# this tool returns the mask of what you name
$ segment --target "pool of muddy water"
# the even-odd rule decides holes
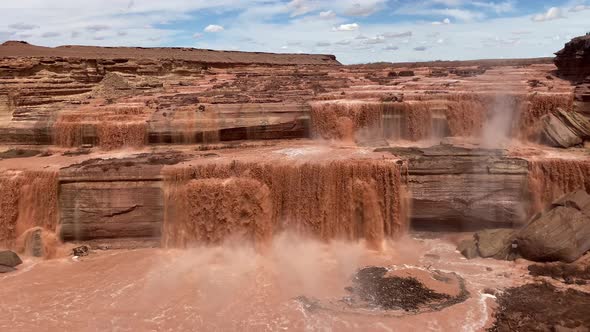
[[[527,275],[526,263],[476,259],[468,261],[455,251],[456,239],[446,237],[433,239],[417,234],[386,244],[381,252],[367,250],[364,243],[320,242],[288,234],[283,234],[274,238],[271,246],[265,253],[257,253],[254,248],[228,243],[220,246],[185,249],[150,249],[95,251],[88,256],[75,259],[71,257],[44,261],[26,259],[16,272],[0,276],[0,331],[46,330],[51,331],[229,331],[235,330],[252,331],[480,331],[492,325],[493,296],[484,293],[484,289],[517,286],[532,278]],[[310,310],[299,298],[306,297],[324,303],[335,303],[348,295],[347,291],[357,270],[367,266],[386,266],[394,276],[414,277],[436,292],[453,292],[454,286],[432,278],[433,271],[445,274],[454,273],[463,279],[469,295],[466,300],[441,309],[424,312],[376,309]]]

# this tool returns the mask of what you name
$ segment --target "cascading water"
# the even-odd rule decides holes
[[[166,171],[166,214],[164,223],[165,245],[175,244],[186,245],[185,240],[177,241],[185,235],[190,240],[204,239],[204,243],[221,241],[227,235],[246,225],[251,238],[267,238],[280,231],[289,230],[325,240],[342,238],[352,240],[363,238],[371,242],[370,246],[377,248],[384,237],[397,237],[403,234],[408,226],[402,192],[403,185],[399,165],[392,161],[334,161],[327,163],[302,163],[297,165],[279,164],[255,164],[236,162],[227,165],[217,164],[186,168],[173,168]],[[222,212],[209,214],[215,221],[208,220],[205,225],[199,226],[199,219],[192,215],[207,207],[223,197],[235,203]],[[267,198],[271,205],[271,223],[262,222],[263,227],[258,228],[257,224],[266,218],[265,206]],[[257,207],[256,222],[250,221],[251,206]],[[247,184],[248,190],[237,189],[236,185],[242,183]],[[189,199],[193,194],[204,198],[196,201]],[[237,214],[233,209],[242,209],[245,215]],[[213,184],[220,184],[220,190],[213,190]],[[212,179],[208,182],[198,182],[202,179]],[[259,196],[252,204],[247,202]],[[209,190],[204,190],[200,186],[208,186]],[[213,232],[211,236],[206,232]]]

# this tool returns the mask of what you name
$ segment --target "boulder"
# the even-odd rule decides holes
[[[512,229],[491,229],[489,230],[484,230],[476,233],[475,237],[477,241],[478,250],[481,257],[486,258],[490,258],[511,260],[515,258],[513,254],[514,251],[512,245],[516,235],[516,231]]]
[[[17,270],[13,267],[2,265],[0,265],[0,273],[6,273],[11,272]]]
[[[462,255],[468,259],[471,259],[479,257],[479,254],[477,246],[476,241],[473,237],[472,239],[467,239],[460,242],[457,248],[457,249]]]
[[[1,250],[0,253],[0,265],[10,267],[14,267],[18,265],[22,264],[22,260],[20,258],[15,252],[8,250]]]
[[[560,206],[567,207],[571,207],[583,212],[590,216],[590,195],[583,190],[578,190],[566,194],[556,200],[552,203],[551,208],[554,208]]]
[[[556,261],[573,262],[583,255],[586,251],[590,250],[590,217],[578,209],[570,206],[557,206],[533,220],[519,232],[516,239],[520,253],[524,258],[535,261]]]
[[[72,252],[73,256],[86,256],[88,255],[90,251],[90,247],[86,245],[81,245],[83,246],[76,247],[72,249]]]

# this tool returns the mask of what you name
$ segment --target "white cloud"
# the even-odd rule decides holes
[[[569,11],[570,12],[578,12],[586,10],[590,10],[590,5],[577,5],[575,6],[570,8]]]
[[[321,42],[317,42],[316,45],[316,46],[320,47],[324,47],[331,46],[331,43],[329,42],[319,41]]]
[[[414,34],[410,31],[404,31],[406,32],[398,33],[383,33],[382,36],[386,38],[399,38],[406,37],[410,37]]]
[[[353,23],[349,24],[341,24],[341,25],[337,27],[333,27],[332,31],[355,31],[359,29],[359,25],[356,23]]]
[[[109,30],[111,27],[107,25],[103,24],[96,24],[94,25],[90,25],[86,26],[86,30],[95,32]]]
[[[541,22],[564,18],[563,14],[561,9],[557,7],[551,7],[546,13],[538,14],[532,17],[532,20],[536,22]]]
[[[304,15],[312,11],[314,7],[307,1],[309,0],[291,0],[293,1],[289,2],[287,6],[291,9],[291,17],[300,16],[300,15]]]
[[[513,1],[507,1],[498,3],[492,2],[481,2],[475,1],[471,3],[474,6],[479,7],[496,12],[498,14],[511,12],[515,10],[514,3]]]
[[[446,18],[441,21],[437,21],[430,23],[433,25],[446,25],[451,24],[451,22],[449,18]]]
[[[351,41],[349,40],[342,40],[335,43],[335,44],[344,46],[352,44],[351,43]]]
[[[54,38],[60,36],[60,33],[56,32],[46,32],[41,35],[42,38]]]
[[[336,13],[332,10],[327,10],[329,11],[323,11],[319,13],[319,17],[323,19],[331,19],[336,17]]]
[[[193,39],[198,39],[203,37],[203,34],[201,33],[197,33],[199,32],[195,33],[192,36]]]
[[[395,50],[399,50],[399,47],[393,45],[389,45],[385,47],[384,46],[383,50],[393,51]]]
[[[209,25],[203,30],[206,32],[214,33],[223,31],[224,29],[224,27],[219,25],[217,25],[211,24],[213,25]]]
[[[370,44],[368,45],[377,44],[381,44],[385,42],[385,37],[381,36],[376,36],[376,37],[365,40],[364,41],[365,44]]]
[[[17,30],[31,30],[39,28],[39,26],[37,25],[21,23],[16,23],[8,26],[9,28]]]
[[[377,12],[384,7],[386,0],[364,0],[362,1],[356,1],[351,4],[345,9],[344,14],[351,16],[369,16]]]
[[[427,49],[427,47],[425,46],[417,46],[419,47],[415,47],[414,50],[415,51],[426,51]]]

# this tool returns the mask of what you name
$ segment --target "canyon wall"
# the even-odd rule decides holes
[[[370,248],[378,249],[384,239],[400,238],[410,227],[439,230],[467,230],[491,227],[518,227],[559,193],[578,188],[588,189],[587,155],[580,146],[565,153],[537,145],[545,116],[579,111],[580,86],[555,74],[556,67],[545,59],[472,63],[385,64],[342,66],[331,56],[260,54],[183,49],[155,49],[72,47],[45,48],[15,43],[0,46],[0,188],[6,193],[0,202],[1,241],[10,244],[37,225],[67,241],[149,241],[173,248],[245,240],[261,248],[278,232],[290,231],[328,241],[332,239],[364,240]]]

